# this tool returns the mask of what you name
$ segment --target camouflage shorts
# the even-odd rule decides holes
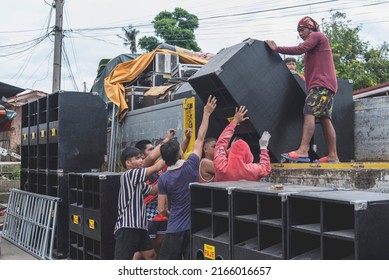
[[[309,91],[305,101],[303,112],[304,114],[313,115],[315,116],[317,120],[323,117],[327,117],[331,119],[332,113],[334,92],[333,92],[328,89],[321,87],[314,87]]]

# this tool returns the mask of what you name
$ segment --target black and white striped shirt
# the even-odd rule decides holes
[[[145,183],[146,177],[146,169],[142,168],[143,169],[130,169],[123,173],[120,180],[121,184],[118,199],[118,218],[115,226],[114,233],[121,228],[134,228],[147,230],[147,222],[145,206],[143,201],[145,196],[147,196],[153,188]]]

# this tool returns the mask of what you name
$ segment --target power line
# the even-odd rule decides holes
[[[76,69],[76,73],[78,77],[79,79],[80,77],[79,72],[79,68],[77,55],[75,50],[73,42],[73,38],[71,37],[69,37],[71,48],[74,60],[75,67]],[[70,18],[69,20],[67,9],[65,5],[64,8],[65,12],[64,12],[66,20],[69,26],[70,26]]]
[[[317,5],[330,2],[338,2],[338,0],[334,0],[330,1],[323,1],[314,3],[297,5],[293,6],[289,6],[267,9],[254,11],[242,13],[236,13],[224,15],[217,15],[198,19],[200,21],[219,18],[233,17],[267,12],[272,11],[278,11],[290,9],[295,8],[299,8],[307,6]],[[119,29],[123,28],[125,26],[115,26],[111,27],[102,27],[94,28],[72,29],[66,30],[64,31],[70,33],[74,32],[78,32],[81,36],[81,32],[103,31],[107,31]],[[143,23],[138,24],[134,24],[133,27],[141,27],[152,26],[152,23]],[[371,6],[383,4],[386,2],[376,2],[364,4],[364,6]],[[92,39],[101,41],[110,44],[114,44],[108,41],[97,38],[89,37]],[[214,29],[216,25],[210,26],[208,24],[208,29],[212,28]],[[237,21],[236,24],[241,23],[245,21]],[[360,3],[357,3],[359,8],[361,6]],[[357,7],[356,6],[352,7],[348,7],[349,9]],[[83,34],[84,37],[88,37],[88,35]],[[269,17],[274,19],[274,16]],[[285,17],[281,18],[285,20]],[[206,28],[202,28],[203,31]],[[290,13],[288,16],[291,17]],[[218,25],[221,26],[220,22]],[[225,24],[225,22],[222,23]],[[109,36],[111,35],[106,35]]]
[[[42,36],[26,42],[15,44],[0,46],[0,48],[18,48],[22,50],[20,50],[5,54],[0,54],[0,57],[6,57],[21,53],[25,52],[34,48],[43,41],[50,35],[48,34],[46,34]]]
[[[32,79],[32,77],[36,75],[36,74],[43,64],[43,63],[47,61],[48,65],[47,66],[47,70],[45,75],[40,79],[34,81],[31,87],[32,88],[34,87],[35,83],[41,81],[45,80],[48,76],[50,71],[49,72],[50,66],[50,57],[52,56],[54,49],[53,51],[53,47],[49,53],[48,51],[48,53],[44,60],[42,60],[41,64],[35,69],[26,81],[25,84]]]
[[[336,2],[340,0],[327,0],[329,1],[324,1],[313,3],[304,4],[291,6],[282,7],[278,8],[274,8],[265,10],[251,11],[252,12],[239,13],[224,15],[212,16],[205,18],[201,18],[198,20],[205,20],[222,18],[229,17],[233,17],[245,15],[255,14],[268,12],[284,10],[291,9],[299,8],[309,6],[327,3],[330,2]]]
[[[309,15],[313,15],[331,11],[324,3],[332,3],[331,9],[335,11],[348,11],[352,15],[352,11],[357,8],[363,7],[366,11],[366,17],[358,22],[365,24],[382,23],[388,22],[385,17],[367,18],[367,16],[372,14],[375,7],[389,3],[389,1],[347,1],[320,1],[312,3],[302,2],[294,6],[285,4],[280,7],[274,7],[278,2],[260,1],[256,1],[249,6],[237,4],[232,7],[223,9],[224,13],[222,14],[215,12],[220,10],[210,9],[205,12],[200,10],[205,6],[193,5],[194,9],[202,13],[202,17],[199,19],[200,27],[195,31],[196,41],[201,42],[230,39],[240,38],[243,39],[248,37],[255,38],[260,38],[266,36],[270,36],[276,32],[279,34],[287,34],[295,31],[295,17],[301,15],[302,12],[309,10]],[[118,40],[115,33],[129,24],[127,23],[122,25],[116,24],[108,26],[89,28],[79,28],[75,29],[71,28],[64,29],[65,36],[64,40],[69,39],[72,47],[73,52],[66,53],[67,58],[68,68],[70,65],[70,58],[74,58],[73,67],[77,70],[73,73],[78,73],[78,64],[77,53],[78,49],[74,45],[74,39],[93,40],[119,47],[122,50],[123,46]],[[1,31],[0,34],[14,33],[20,34],[45,30],[46,35],[37,37],[31,40],[18,43],[0,46],[0,57],[7,57],[14,56],[26,53],[31,57],[34,53],[33,47],[36,47],[47,38],[51,38],[49,33],[50,25],[48,20],[47,25],[44,29],[37,29],[13,31]],[[142,17],[135,21],[131,20],[134,27],[141,30],[141,35],[151,35],[155,36],[152,21],[145,21],[143,12]],[[280,31],[277,27],[280,25],[286,26]],[[270,20],[272,23],[262,23]],[[74,69],[69,69],[72,74]],[[258,13],[262,16],[257,17]],[[52,7],[49,12],[52,13]],[[29,58],[23,62],[29,61]],[[41,37],[42,41],[38,40]]]
[[[73,87],[79,92],[78,87],[74,77],[70,63],[65,46],[64,42],[63,44],[62,50],[63,52],[63,56],[65,63],[66,66],[68,70],[69,76],[73,84]]]

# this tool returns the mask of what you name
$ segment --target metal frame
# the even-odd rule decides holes
[[[15,189],[11,189],[9,201],[1,237],[5,239],[40,259],[52,259],[54,240],[58,204],[60,198],[37,194]]]

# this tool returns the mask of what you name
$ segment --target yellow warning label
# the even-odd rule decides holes
[[[187,158],[193,150],[194,142],[196,138],[196,134],[195,113],[195,97],[185,99],[183,106],[183,110],[184,108],[183,115],[183,131],[185,132],[186,128],[191,128],[192,130],[192,134],[187,148],[186,151],[182,151],[184,152],[184,159],[188,159]],[[185,136],[184,134],[184,138],[185,140]]]
[[[95,221],[91,219],[88,220],[89,228],[91,229],[95,229]]]
[[[45,130],[42,130],[40,131],[40,135],[43,139],[46,135],[46,131]]]
[[[35,139],[36,135],[35,131],[34,133],[33,131],[31,134],[31,139]]]
[[[234,117],[230,117],[226,118],[229,123],[231,123],[233,121]],[[238,124],[236,125],[241,125],[239,124]]]
[[[204,244],[204,256],[205,258],[215,260],[215,246],[207,245],[209,244]]]
[[[51,136],[56,136],[57,135],[57,131],[56,128],[52,128],[51,131]]]
[[[79,224],[79,216],[77,215],[73,215],[73,223],[75,224]]]

